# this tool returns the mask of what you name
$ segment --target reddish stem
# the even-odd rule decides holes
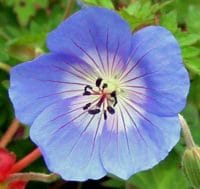
[[[40,152],[39,148],[37,148],[34,150],[16,163],[14,165],[11,170],[11,173],[15,173],[19,172],[25,168],[40,157],[41,156],[41,152]]]
[[[4,147],[5,148],[8,143],[12,140],[12,138],[16,132],[20,125],[19,121],[16,119],[14,119],[10,126],[7,130],[6,132],[2,137],[0,141],[0,147]]]

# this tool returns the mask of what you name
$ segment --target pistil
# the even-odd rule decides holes
[[[107,89],[109,84],[105,83],[102,84],[103,79],[98,77],[95,83],[95,84],[98,89],[98,91],[94,90],[92,86],[88,85],[85,86],[83,95],[87,95],[85,96],[92,95],[99,95],[100,97],[98,102],[92,107],[91,107],[94,102],[92,103],[87,103],[84,107],[83,105],[83,110],[88,110],[88,113],[94,115],[95,115],[101,112],[101,108],[102,109],[104,116],[104,120],[108,119],[107,118],[107,113],[108,111],[111,115],[115,113],[115,109],[114,108],[117,104],[117,98],[116,91],[108,92],[108,90],[105,91],[106,87]]]
[[[101,107],[107,97],[107,94],[104,93],[101,97],[96,106],[99,107]]]

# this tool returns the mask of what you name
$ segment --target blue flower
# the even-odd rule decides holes
[[[74,14],[48,35],[47,42],[50,53],[41,56],[31,61],[15,66],[11,72],[11,85],[9,93],[14,106],[17,118],[26,124],[32,125],[30,131],[30,137],[39,147],[50,170],[61,175],[63,179],[83,181],[89,179],[98,179],[109,173],[127,180],[134,173],[151,168],[166,157],[169,152],[179,140],[180,128],[178,113],[184,108],[189,88],[189,81],[188,74],[183,64],[180,48],[176,40],[170,32],[161,26],[152,26],[146,27],[132,34],[128,24],[117,14],[113,11],[101,8],[87,8]]]

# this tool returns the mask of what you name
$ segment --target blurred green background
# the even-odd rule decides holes
[[[45,40],[47,33],[53,29],[66,17],[85,6],[99,6],[114,9],[129,23],[133,31],[135,31],[147,25],[162,25],[171,31],[175,36],[179,42],[181,47],[185,65],[190,74],[191,82],[191,86],[187,104],[182,114],[184,115],[191,129],[192,134],[196,143],[200,145],[200,121],[199,117],[200,103],[200,0],[171,0],[169,1],[155,0],[87,0],[83,1],[61,0],[0,0],[0,138],[10,124],[14,117],[13,109],[8,97],[9,77],[9,68],[24,61],[30,60],[42,53],[47,51],[45,44]],[[145,171],[135,175],[127,183],[110,175],[110,176],[98,181],[89,181],[85,183],[66,182],[59,180],[52,184],[36,183],[30,182],[26,188],[78,188],[116,188],[139,189],[187,189],[192,188],[181,171],[181,157],[185,148],[184,140],[182,138],[167,158],[151,170]],[[13,140],[9,145],[8,149],[16,153],[19,160],[34,148],[34,146],[28,136],[28,127],[21,126]],[[48,172],[42,159],[39,159],[24,171]]]

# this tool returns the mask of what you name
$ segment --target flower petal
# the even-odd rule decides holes
[[[74,180],[83,181],[91,178],[94,179],[98,179],[104,176],[106,173],[101,163],[99,155],[99,139],[103,124],[103,119],[101,114],[96,115],[92,115],[88,114],[87,110],[83,111],[83,107],[86,103],[91,102],[91,97],[81,96],[83,97],[75,97],[66,99],[52,105],[45,109],[38,117],[33,124],[31,128],[30,133],[31,138],[39,147],[44,155],[45,161],[48,167],[51,171],[59,174],[66,180]]]
[[[134,174],[140,171],[148,169],[152,167],[165,158],[168,154],[168,153],[177,142],[180,136],[180,127],[178,117],[162,117],[151,114],[146,112],[142,112],[141,108],[137,107],[134,107],[135,109],[126,104],[121,105],[115,116],[111,116],[109,120],[105,124],[103,128],[100,148],[101,150],[101,157],[104,168],[110,173],[114,174],[123,179],[127,179]]]
[[[9,94],[14,106],[17,118],[24,123],[28,124],[32,124],[33,121],[44,108],[58,100],[82,94],[84,89],[84,86],[91,83],[96,81],[93,75],[94,72],[90,66],[77,58],[67,55],[69,56],[58,54],[48,54],[39,57],[29,62],[22,64],[20,64],[13,68],[11,72],[11,86],[9,90]]]
[[[137,32],[133,36],[133,45],[132,56],[127,67],[127,69],[122,77],[125,88],[129,93],[133,100],[142,107],[150,112],[154,113],[158,115],[171,116],[175,115],[182,110],[185,105],[187,96],[189,89],[189,79],[188,74],[183,64],[180,48],[176,40],[170,32],[163,28],[158,26],[151,26],[143,29]]]
[[[47,41],[47,45],[50,50],[54,52],[71,53],[83,59],[88,63],[97,69],[100,73],[104,73],[108,70],[111,72],[112,67],[115,67],[114,64],[118,65],[123,66],[122,62],[126,62],[119,59],[126,59],[129,53],[131,44],[131,31],[128,25],[118,14],[113,11],[107,9],[101,8],[95,8],[86,8],[78,12],[70,17],[66,20],[53,31],[49,35]]]

